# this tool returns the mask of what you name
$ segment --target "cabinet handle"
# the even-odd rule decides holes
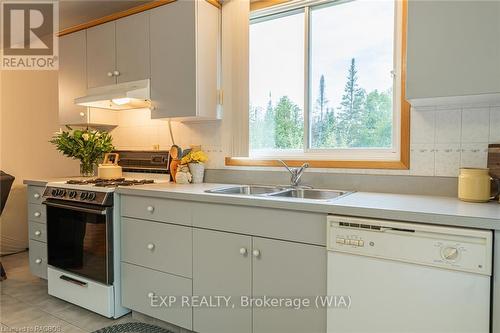
[[[147,246],[147,249],[151,251],[155,248],[155,245],[153,243],[149,243]]]
[[[120,72],[116,70],[112,73],[114,76],[119,76],[120,74]]]
[[[239,253],[242,255],[246,255],[247,253],[247,249],[243,247],[241,249],[240,247]]]
[[[42,263],[42,259],[39,258],[35,260],[36,265],[37,264],[41,264]]]
[[[36,193],[33,195],[35,199],[39,199],[40,198],[40,194],[38,193]]]
[[[258,256],[259,258],[261,254],[259,250],[256,249],[252,251],[253,255],[253,256],[257,258]]]
[[[155,293],[154,295],[154,292],[150,292],[146,295],[150,298],[154,297]]]
[[[147,209],[147,211],[151,213],[154,212],[154,207],[152,206],[148,206]]]
[[[108,77],[112,77],[113,76],[113,72],[108,72],[107,75]]]
[[[41,231],[37,230],[36,232],[35,230],[35,235],[38,236],[42,235],[41,234]]]
[[[36,217],[40,217],[41,215],[41,213],[39,212],[35,212],[34,215]]]
[[[79,114],[82,118],[83,116],[84,118],[85,114],[84,112],[80,112]]]

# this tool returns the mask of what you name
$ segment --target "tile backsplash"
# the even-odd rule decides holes
[[[411,163],[410,175],[456,177],[460,167],[487,167],[488,143],[500,143],[500,106],[468,107],[427,107],[419,109],[413,108],[411,112]]]
[[[348,173],[401,175],[457,177],[460,167],[487,167],[487,148],[489,143],[500,143],[500,106],[454,107],[425,107],[411,109],[411,137],[410,170],[315,169],[311,172]],[[153,149],[153,145],[159,145],[160,149],[169,149],[172,143],[169,132],[167,120],[151,120],[149,110],[131,110],[122,112],[119,117],[119,126],[112,130],[115,146],[119,149]],[[172,122],[172,128],[176,144],[186,148],[191,144],[201,144],[204,150],[209,154],[210,160],[207,167],[213,169],[230,168],[224,166],[224,157],[229,155],[230,149],[231,136],[227,132],[229,123],[223,120],[192,123]],[[272,170],[275,168],[265,168],[262,170]]]

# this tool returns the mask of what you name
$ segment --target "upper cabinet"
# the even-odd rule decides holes
[[[71,125],[100,125],[111,126],[117,124],[117,113],[108,109],[95,109],[74,105],[75,99],[95,92],[96,88],[104,87],[107,92],[112,85],[150,79],[151,118],[176,118],[184,121],[210,119],[220,119],[221,113],[219,102],[220,62],[220,9],[204,0],[179,0],[131,15],[125,13],[123,17],[60,37],[60,70],[59,85],[60,123]]]
[[[80,31],[75,33],[61,37],[59,41],[59,74],[58,79],[59,101],[59,120],[61,124],[79,124],[86,123],[88,116],[88,108],[80,106],[74,104],[74,98],[85,95],[87,87],[87,83],[86,60],[85,56],[86,52],[86,31]]]
[[[87,29],[87,55],[88,77],[87,82],[88,88],[92,88],[125,82],[135,81],[149,78],[150,69],[149,42],[149,12],[142,12],[119,20],[110,22]]]
[[[59,123],[62,125],[96,125],[113,126],[117,124],[116,113],[108,110],[91,108],[75,105],[74,99],[85,95],[87,91],[87,77],[88,73],[87,69],[86,52],[87,45],[86,40],[86,32],[84,30],[60,37],[59,44],[59,72],[58,81],[59,103]]]
[[[218,107],[220,30],[220,10],[206,1],[179,0],[170,4],[153,9],[150,14],[151,70],[151,97],[153,108],[151,112],[152,118],[181,118],[185,120],[198,119],[216,119],[220,118]]]
[[[407,83],[406,98],[412,102],[417,102],[421,99],[449,98],[459,96],[465,96],[500,93],[500,2],[496,1],[408,1],[407,62]]]
[[[150,78],[150,45],[149,22],[149,12],[144,12],[126,17],[116,21],[116,69],[119,73],[116,77],[118,83],[136,81]]]

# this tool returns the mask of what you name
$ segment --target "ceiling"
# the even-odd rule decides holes
[[[61,0],[59,3],[59,9],[60,13],[59,18],[59,30],[61,30],[105,16],[110,14],[128,9],[152,1],[150,0],[104,0],[106,1],[98,0]]]

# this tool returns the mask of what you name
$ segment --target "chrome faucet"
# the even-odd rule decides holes
[[[294,168],[296,167],[290,167],[282,160],[277,160],[282,163],[286,169],[290,172],[291,176],[291,186],[295,187],[299,186],[300,180],[305,170],[305,169],[309,167],[309,163],[305,163],[300,167]]]

